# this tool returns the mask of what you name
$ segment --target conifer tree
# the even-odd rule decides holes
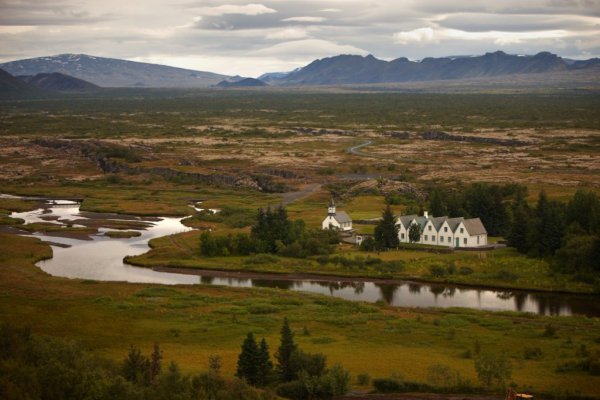
[[[524,198],[519,198],[513,207],[512,218],[512,222],[507,237],[508,245],[515,248],[522,253],[526,253],[531,249],[532,225],[531,211]]]
[[[150,358],[150,380],[153,381],[160,374],[161,370],[162,351],[160,349],[158,344],[154,343],[153,351]]]
[[[263,386],[267,385],[272,374],[273,366],[270,356],[267,343],[263,337],[260,344],[259,353],[258,373],[257,380],[258,385]]]
[[[398,229],[394,215],[389,205],[388,205],[382,214],[382,218],[379,222],[375,229],[374,236],[377,249],[382,249],[395,248],[399,246]]]
[[[441,191],[438,189],[434,189],[431,193],[429,201],[429,208],[432,216],[442,216],[447,215],[447,209]]]
[[[419,242],[421,237],[421,227],[417,223],[410,225],[408,232],[409,242],[414,243]]]
[[[293,334],[289,326],[287,318],[284,318],[283,327],[282,325],[281,334],[280,345],[276,355],[278,363],[278,371],[283,382],[287,382],[292,381],[295,377],[295,372],[292,366],[291,361],[293,353],[298,349],[294,341]]]
[[[241,347],[241,352],[238,358],[237,369],[236,376],[247,381],[248,384],[254,385],[258,384],[259,350],[253,334],[249,332]]]

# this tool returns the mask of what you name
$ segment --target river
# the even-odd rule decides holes
[[[103,281],[118,281],[165,284],[206,284],[236,287],[267,287],[316,293],[354,301],[381,302],[394,306],[409,307],[461,307],[492,310],[533,312],[538,314],[566,316],[576,314],[600,317],[600,303],[597,297],[591,296],[509,290],[500,290],[398,281],[393,283],[372,281],[354,281],[316,278],[302,279],[252,277],[237,273],[208,273],[191,269],[188,274],[160,271],[128,265],[123,262],[124,256],[141,254],[149,250],[148,241],[155,238],[191,230],[181,223],[182,218],[147,218],[109,214],[79,212],[79,203],[60,201],[32,211],[10,214],[15,218],[23,218],[26,223],[47,222],[63,225],[88,219],[132,220],[148,224],[148,228],[139,230],[142,236],[131,238],[112,238],[103,235],[108,229],[100,228],[98,234],[91,235],[86,239],[39,234],[32,235],[52,244],[54,258],[36,263],[43,271],[55,276]]]

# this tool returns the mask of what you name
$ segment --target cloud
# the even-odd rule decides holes
[[[332,56],[340,54],[368,55],[368,51],[349,45],[342,45],[330,41],[319,39],[305,39],[280,43],[254,52],[256,55],[281,56],[286,56],[304,59],[311,61],[317,58]]]
[[[286,41],[306,38],[309,35],[305,29],[296,27],[287,28],[268,33],[264,38],[271,40],[284,40]]]
[[[311,23],[315,23],[324,22],[326,19],[322,17],[301,16],[300,16],[298,17],[293,17],[282,19],[283,22],[292,22]]]
[[[342,10],[335,8],[328,8],[320,10],[321,12],[334,13],[340,12]]]
[[[404,32],[400,32],[394,33],[393,38],[396,43],[405,45],[412,43],[424,44],[431,43],[438,43],[440,39],[438,33],[429,27],[424,27]]]
[[[256,4],[252,3],[245,5],[232,5],[230,4],[212,7],[202,7],[197,9],[198,13],[202,16],[219,16],[233,14],[255,16],[259,15],[266,14],[276,13],[277,11],[262,4]]]
[[[526,32],[508,32],[498,31],[472,32],[461,30],[435,27],[426,27],[404,32],[398,32],[393,35],[394,42],[402,45],[415,44],[422,45],[434,43],[438,43],[444,40],[486,41],[490,41],[499,46],[505,46],[509,44],[515,44],[527,41],[531,41],[547,39],[561,39],[569,36],[568,32],[564,30],[530,31]]]

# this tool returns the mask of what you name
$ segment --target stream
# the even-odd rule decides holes
[[[592,296],[513,290],[498,290],[450,285],[430,284],[403,281],[385,282],[313,277],[304,279],[292,279],[284,277],[258,276],[250,274],[194,270],[172,272],[160,271],[128,265],[122,261],[125,256],[138,255],[150,250],[148,243],[151,239],[191,230],[181,223],[182,218],[161,217],[149,218],[111,214],[80,212],[78,203],[70,201],[53,201],[34,211],[12,213],[10,217],[23,219],[26,223],[43,222],[64,225],[78,226],[77,221],[100,219],[115,221],[134,221],[147,224],[147,229],[137,228],[141,236],[130,238],[111,238],[103,234],[110,229],[99,227],[99,232],[83,239],[66,235],[23,233],[51,243],[54,258],[36,263],[40,268],[49,274],[62,277],[106,281],[117,281],[164,284],[206,284],[236,287],[266,287],[317,293],[353,301],[380,302],[394,306],[409,307],[461,307],[500,311],[520,311],[540,314],[565,316],[577,314],[600,317],[600,302],[597,297]]]

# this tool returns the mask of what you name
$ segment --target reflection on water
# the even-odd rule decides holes
[[[190,230],[177,218],[152,218],[147,221],[151,226],[138,237],[126,239],[113,239],[103,235],[104,229],[90,241],[42,235],[34,235],[46,241],[69,245],[68,249],[53,245],[53,258],[36,264],[50,274],[64,277],[90,279],[105,281],[119,281],[170,284],[201,284],[240,287],[263,287],[316,293],[355,301],[382,302],[393,306],[414,307],[462,307],[495,310],[519,311],[550,315],[561,315],[582,314],[600,317],[600,302],[597,297],[504,290],[492,290],[406,282],[386,283],[342,280],[338,281],[327,281],[315,279],[296,280],[292,279],[257,279],[221,276],[202,276],[191,274],[160,272],[149,269],[130,266],[123,263],[124,256],[141,254],[149,250],[148,241],[154,238]],[[65,224],[76,219],[103,218],[103,213],[80,213],[78,204],[66,204],[54,204],[34,211],[12,214],[11,216],[24,219],[27,223],[46,222]]]
[[[123,263],[123,257],[130,255],[139,255],[149,250],[148,241],[154,238],[190,230],[180,222],[179,218],[162,218],[158,221],[145,221],[151,224],[150,228],[141,231],[141,236],[128,239],[113,239],[102,235],[107,229],[100,228],[100,234],[91,236],[92,240],[83,240],[39,234],[33,235],[43,240],[71,246],[64,248],[52,245],[53,258],[36,263],[41,269],[52,275],[73,278],[77,278],[107,281],[118,281],[173,284],[191,284],[200,282],[200,278],[196,276],[158,272],[149,269],[130,266]],[[57,224],[66,224],[70,221],[81,219],[88,219],[84,214],[80,214],[78,204],[61,202],[29,212],[11,213],[11,217],[24,219],[26,223],[41,222],[49,222]],[[53,216],[53,221],[47,218]]]

